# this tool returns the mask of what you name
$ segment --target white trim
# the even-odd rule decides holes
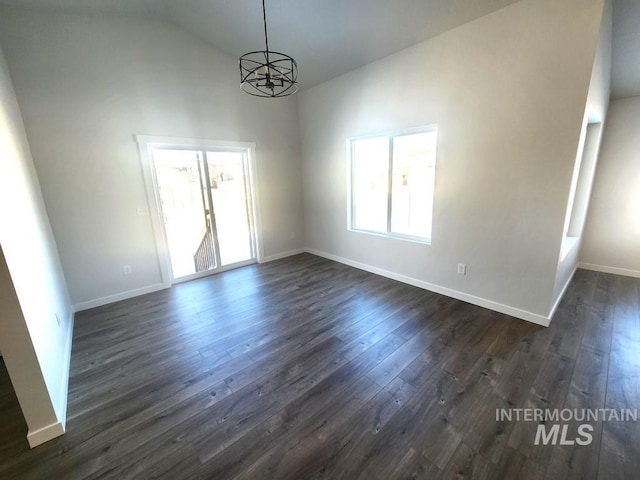
[[[163,146],[200,147],[215,147],[228,148],[232,150],[256,149],[256,142],[229,141],[180,137],[144,135],[134,135],[137,143],[145,145],[151,144],[155,146]]]
[[[305,248],[306,252],[373,273],[379,275],[437,293],[485,308],[502,313],[546,327],[549,326],[550,318],[545,316],[506,305],[451,289],[379,268],[320,251],[310,248]]]
[[[63,431],[66,427],[68,396],[71,357],[74,325],[74,314],[73,309],[71,310],[67,324],[68,328],[65,349],[65,354],[63,375],[61,389],[61,397],[58,404],[57,413],[60,424],[62,425]]]
[[[265,263],[273,261],[292,256],[307,252],[311,250],[304,248],[300,248],[292,250],[264,257],[262,259],[259,263]]]
[[[247,152],[247,171],[246,179],[249,184],[249,201],[253,211],[251,217],[253,221],[251,228],[255,242],[255,260],[261,262],[263,255],[262,225],[259,204],[258,175],[256,157],[256,142],[229,141],[146,135],[133,135],[138,147],[147,198],[148,209],[154,235],[157,259],[164,288],[169,288],[177,279],[173,278],[168,244],[164,225],[161,220],[162,216],[161,203],[153,160],[153,148],[191,149],[203,151],[208,148],[224,151]],[[222,269],[218,268],[209,273],[218,273]]]
[[[562,241],[561,247],[560,258],[560,262],[564,261],[568,255],[580,241],[582,237],[574,236],[565,236]]]
[[[27,435],[27,439],[29,444],[31,448],[33,448],[44,443],[62,435],[65,433],[65,429],[64,425],[60,422],[56,422],[54,423],[42,428],[35,431],[29,431]]]
[[[73,306],[73,311],[78,312],[120,301],[168,288],[163,284],[155,284],[133,290],[131,290],[108,296],[75,304]],[[308,250],[304,248],[300,248],[268,256],[262,256],[258,263],[265,263],[307,252]],[[227,268],[222,267],[222,270],[215,273],[222,273],[225,271],[244,266],[255,264],[256,260],[250,260],[245,262],[241,262],[232,265]],[[203,277],[208,275],[206,272]]]
[[[563,298],[569,286],[578,267],[576,264],[567,281],[561,291],[559,295],[551,309],[549,316],[550,322],[553,317]]]
[[[600,272],[613,274],[636,278],[640,278],[640,271],[636,270],[626,269],[617,267],[613,267],[588,263],[580,262],[578,264],[578,268]]]
[[[174,279],[173,284],[174,285],[204,278],[216,275],[227,271],[246,266],[252,265],[258,263],[255,259],[249,259],[249,260],[237,262],[232,264],[220,267],[214,270],[211,270],[199,272]]]
[[[157,183],[154,177],[155,173],[152,163],[152,156],[151,143],[146,143],[146,139],[160,138],[158,137],[135,136],[138,146],[140,158],[140,163],[142,171],[147,199],[147,206],[154,236],[156,251],[156,259],[160,270],[163,287],[168,289],[171,285],[171,276],[170,265],[167,259],[169,258],[169,251],[164,231],[164,227],[160,219],[160,201],[158,192],[156,187]]]
[[[73,305],[74,312],[78,312],[89,309],[105,305],[119,301],[158,291],[167,288],[164,284],[155,284],[144,287],[119,293],[112,295],[76,304]]]
[[[256,244],[256,259],[258,263],[261,263],[264,257],[264,248],[262,232],[262,218],[260,208],[260,193],[258,181],[259,176],[256,155],[256,145],[253,143],[246,147],[248,156],[248,176],[251,206],[253,215],[253,224],[252,228],[254,232],[254,237]]]
[[[439,136],[438,123],[401,130],[348,138],[346,142],[347,148],[347,199],[347,229],[352,232],[381,236],[387,238],[409,241],[426,245],[432,245],[433,216],[435,189],[435,171],[437,163]],[[400,233],[392,231],[393,205],[392,197],[393,191],[394,142],[396,138],[424,133],[435,133],[436,141],[435,153],[432,165],[427,165],[428,168],[433,168],[433,183],[431,187],[431,222],[429,235],[424,237]],[[388,170],[387,201],[387,216],[386,231],[374,231],[358,228],[354,224],[356,208],[357,203],[354,198],[354,179],[355,162],[354,145],[358,141],[378,139],[387,138],[388,149],[387,166]]]

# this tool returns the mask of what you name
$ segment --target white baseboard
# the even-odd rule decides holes
[[[296,249],[276,254],[264,257],[261,259],[260,263],[265,263],[296,255],[307,252],[309,250],[305,248]]]
[[[608,266],[594,264],[581,262],[578,264],[578,268],[600,272],[613,274],[631,277],[636,278],[640,278],[640,271]]]
[[[73,334],[74,318],[74,313],[70,312],[69,318],[66,324],[68,328],[64,355],[65,355],[63,372],[61,381],[60,398],[58,398],[58,403],[54,408],[58,421],[35,431],[29,431],[27,434],[27,439],[31,448],[35,447],[64,434],[66,425],[68,397],[70,366]]]
[[[28,442],[31,448],[33,448],[57,437],[65,433],[65,429],[61,422],[57,422],[52,424],[35,431],[29,431],[27,435]]]
[[[112,295],[80,303],[73,305],[74,312],[78,312],[89,309],[105,305],[119,301],[158,291],[167,288],[162,284],[155,284],[144,287],[119,293]]]
[[[58,419],[62,426],[63,430],[66,428],[67,408],[68,400],[69,380],[72,346],[74,322],[74,314],[72,310],[67,323],[68,327],[65,351],[65,356],[64,367],[61,390],[61,397],[59,400],[57,411]]]
[[[73,305],[73,311],[78,312],[120,301],[168,288],[162,284],[155,284],[144,287],[100,298],[78,303]],[[307,252],[305,248],[300,248],[298,249],[292,250],[268,256],[261,259],[259,263],[265,263]]]
[[[552,319],[566,292],[572,280],[575,273],[578,268],[577,264],[573,270],[564,286],[563,287],[560,294],[552,307],[551,311],[549,315],[549,319]]]
[[[363,270],[411,285],[456,299],[485,308],[502,313],[546,327],[550,324],[550,317],[545,316],[523,310],[451,289],[403,275],[366,264],[354,261],[331,254],[310,248],[305,248],[306,252],[348,265]]]
[[[552,317],[561,301],[575,271],[571,275],[551,310],[550,314],[546,316],[503,304],[414,278],[331,254],[311,248],[300,248],[268,256],[262,258],[260,263],[266,263],[306,252],[395,280],[495,311],[502,313],[543,326],[549,326]],[[167,288],[162,284],[157,284],[73,305],[74,313],[92,308],[150,293]],[[582,268],[640,278],[640,272],[596,265],[580,263],[577,268]]]

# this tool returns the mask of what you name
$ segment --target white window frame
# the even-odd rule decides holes
[[[259,196],[257,176],[256,155],[256,144],[252,142],[228,141],[145,135],[134,135],[138,148],[147,197],[147,206],[153,229],[156,245],[156,250],[163,287],[168,289],[174,282],[171,267],[170,255],[163,223],[161,219],[162,215],[160,196],[155,177],[155,169],[153,165],[153,150],[157,148],[178,149],[196,149],[204,150],[210,148],[220,151],[232,151],[241,152],[247,154],[249,202],[251,206],[253,221],[252,230],[254,237],[256,259],[258,263],[263,263],[265,259],[262,234],[262,225],[258,203]],[[229,267],[220,267],[215,271],[220,272],[239,266],[233,265]],[[204,272],[203,276],[209,275],[214,272]]]
[[[424,244],[431,245],[433,236],[433,216],[431,222],[431,229],[429,237],[423,237],[393,232],[391,230],[392,211],[393,153],[393,138],[415,134],[434,132],[439,133],[437,124],[396,131],[349,138],[346,143],[347,151],[347,176],[348,198],[347,229],[353,232],[362,233]],[[371,139],[385,137],[389,139],[388,167],[389,171],[387,193],[388,200],[387,215],[387,231],[383,232],[363,229],[354,227],[355,214],[354,187],[354,143],[361,140]],[[438,137],[436,138],[436,157],[434,161],[434,177],[432,209],[435,202],[435,170],[437,165]]]

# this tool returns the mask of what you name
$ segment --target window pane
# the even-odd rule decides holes
[[[437,137],[437,131],[398,136],[393,138],[392,200],[391,232],[429,239],[431,234],[432,217]]]
[[[211,184],[215,219],[222,266],[251,259],[253,255],[251,233],[248,212],[248,203],[244,159],[244,154],[239,152],[214,152],[208,151],[206,155]]]
[[[206,218],[206,197],[202,190],[203,180],[199,152],[195,151],[163,149],[153,149],[153,155],[163,218],[171,262],[173,277],[177,278],[216,267],[212,250],[203,252],[201,261],[196,263],[194,255],[209,229]]]
[[[387,233],[388,204],[388,177],[389,141],[388,137],[378,137],[369,139],[357,140],[352,141],[352,153],[353,219],[352,228]]]

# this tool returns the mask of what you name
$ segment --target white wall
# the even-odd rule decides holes
[[[66,414],[68,376],[73,320],[69,298],[52,233],[16,98],[3,53],[0,48],[0,301],[0,348],[29,429],[29,442],[34,445],[63,433]]]
[[[562,294],[570,281],[577,265],[582,242],[586,215],[590,198],[609,101],[611,77],[612,33],[612,1],[605,1],[596,52],[582,124],[580,140],[576,154],[572,182],[574,196],[569,190],[567,194],[565,220],[562,236],[563,247],[560,254],[553,297],[555,307],[560,301]]]
[[[97,300],[110,300],[124,293],[159,285],[161,281],[150,216],[137,214],[137,208],[148,206],[134,134],[255,142],[264,250],[267,257],[304,246],[303,217],[296,98],[271,100],[251,97],[240,91],[237,61],[180,29],[160,21],[100,15],[68,15],[5,9],[0,14],[0,40],[4,45],[52,225],[73,304],[87,305]],[[120,266],[131,265],[133,274],[124,278]]]
[[[581,266],[588,268],[633,276],[640,277],[640,97],[631,97],[612,101],[610,106],[585,229],[583,245],[580,255]]]
[[[303,162],[306,241],[312,250],[377,269],[522,318],[545,323],[552,304],[568,196],[585,109],[603,9],[602,0],[524,0],[416,46],[301,93],[299,98]],[[439,138],[432,246],[428,246],[347,231],[346,139],[350,137],[438,123]],[[456,275],[456,263],[467,263],[467,276]]]

